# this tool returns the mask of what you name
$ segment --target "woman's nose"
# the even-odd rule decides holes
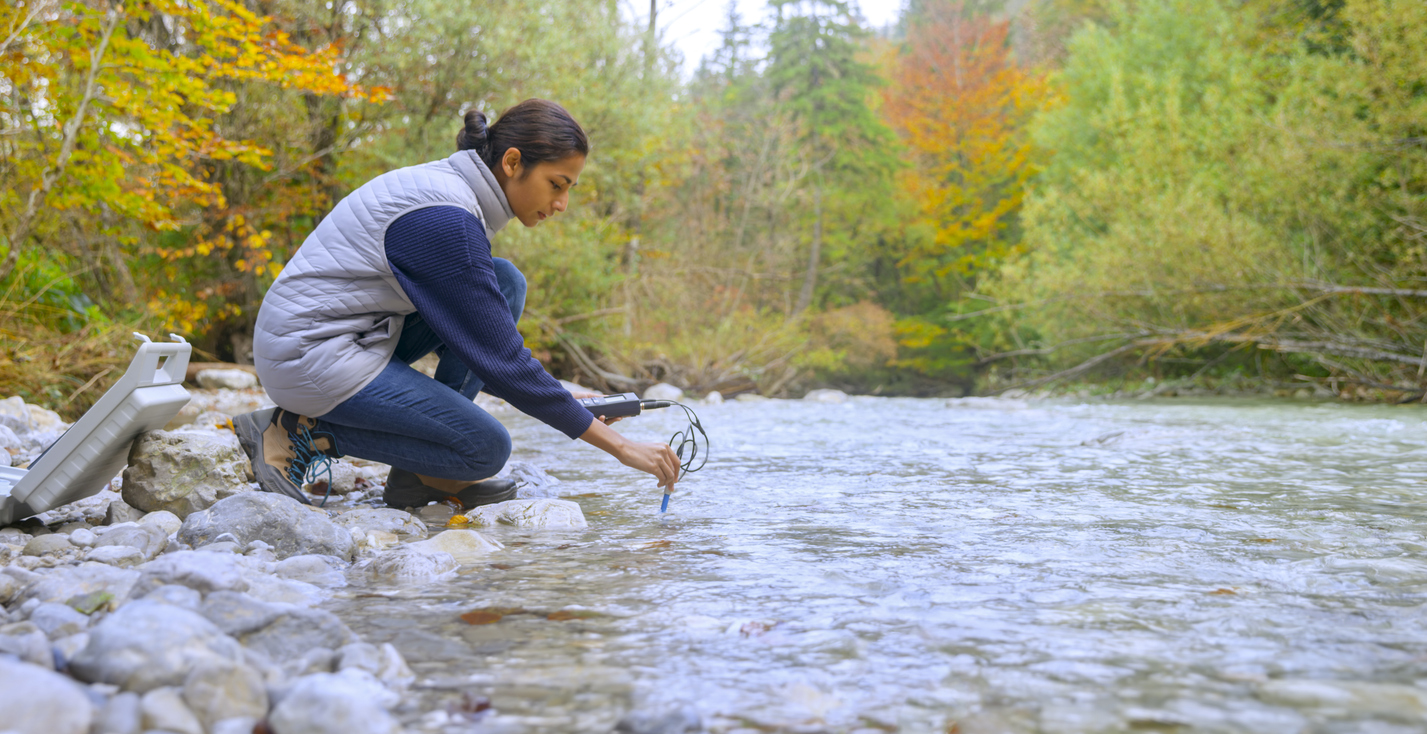
[[[566,210],[568,201],[568,192],[564,192],[553,202],[553,207],[556,212],[563,212]]]

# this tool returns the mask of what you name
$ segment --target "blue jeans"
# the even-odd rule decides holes
[[[495,475],[505,464],[512,449],[509,434],[501,423],[471,402],[484,385],[442,341],[418,313],[408,314],[395,353],[381,373],[359,392],[318,419],[316,429],[333,435],[336,450],[341,454],[376,461],[424,475],[446,479],[475,481]],[[510,261],[493,257],[498,284],[517,322],[524,310],[526,279]],[[433,351],[440,357],[434,380],[408,365]]]

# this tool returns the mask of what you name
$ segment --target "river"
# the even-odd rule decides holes
[[[841,404],[772,400],[696,407],[714,442],[708,467],[680,484],[664,517],[652,482],[520,415],[507,418],[519,457],[549,469],[591,523],[581,531],[494,530],[489,534],[508,546],[452,581],[412,588],[348,586],[329,606],[370,641],[396,643],[421,677],[403,719],[416,732],[606,732],[625,711],[687,711],[713,732],[1099,732],[1103,731],[1416,732],[1427,726],[1427,562],[1423,553],[1427,527],[1427,414],[1420,408],[1281,401],[966,402],[858,397]],[[619,424],[628,436],[657,441],[681,427],[678,414],[662,410]],[[463,694],[489,697],[493,709],[474,716],[428,712],[457,705]]]

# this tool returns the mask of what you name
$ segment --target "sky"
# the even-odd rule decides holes
[[[718,33],[724,24],[730,0],[658,0],[656,24],[663,41],[678,48],[684,55],[683,73],[687,78],[697,68],[701,58],[716,49],[720,41]],[[903,0],[853,0],[853,4],[859,7],[869,28],[878,29],[896,22]],[[733,0],[745,24],[761,21],[767,13],[767,0]],[[620,0],[623,11],[641,25],[648,24],[649,0]]]

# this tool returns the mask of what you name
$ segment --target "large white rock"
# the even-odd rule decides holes
[[[246,546],[255,540],[265,541],[278,558],[307,554],[333,555],[344,560],[351,560],[354,551],[351,533],[345,528],[337,525],[323,512],[280,494],[264,492],[248,492],[220,500],[208,509],[188,515],[178,535],[179,540],[193,547],[199,547],[215,541],[222,534],[231,533],[240,545]]]
[[[257,378],[253,373],[238,369],[206,369],[196,372],[195,380],[201,388],[213,390],[222,389],[243,390],[256,388],[258,384]]]
[[[466,514],[471,524],[478,527],[487,527],[503,524],[531,528],[580,528],[588,526],[580,506],[573,501],[543,498],[539,499],[517,499],[476,508]]]
[[[399,509],[385,508],[363,508],[342,513],[334,519],[335,523],[350,530],[361,529],[369,534],[375,532],[390,532],[405,540],[426,538],[428,534],[427,526],[412,514]]]
[[[166,510],[181,519],[195,512],[209,508],[219,500],[251,490],[250,463],[233,434],[225,432],[153,431],[141,435],[133,444],[123,476],[122,499],[128,505],[147,512]]]
[[[410,583],[433,581],[453,575],[460,565],[451,554],[427,548],[418,548],[413,545],[400,546],[377,556],[365,566],[365,571],[370,578],[377,580]]]
[[[70,669],[80,680],[118,685],[125,690],[144,692],[163,686],[181,686],[191,671],[202,664],[236,660],[241,651],[238,643],[201,615],[179,607],[146,599],[140,599],[126,604],[91,628],[88,645],[71,661]]]
[[[0,723],[6,730],[30,734],[88,734],[95,714],[94,707],[84,689],[67,677],[38,666],[0,658]]]
[[[647,389],[643,394],[642,398],[648,400],[671,400],[675,401],[680,400],[683,396],[683,390],[670,384],[661,382],[654,385]]]
[[[273,734],[399,734],[401,727],[384,707],[393,703],[393,695],[367,673],[350,669],[337,674],[319,673],[302,677],[289,685],[267,719]]]
[[[466,564],[479,562],[490,553],[505,548],[501,543],[486,538],[476,531],[464,529],[455,529],[441,532],[427,540],[409,544],[413,548],[448,553],[459,563]]]
[[[833,404],[838,404],[845,403],[848,398],[847,394],[841,390],[831,389],[816,389],[807,393],[803,399],[806,401]]]

